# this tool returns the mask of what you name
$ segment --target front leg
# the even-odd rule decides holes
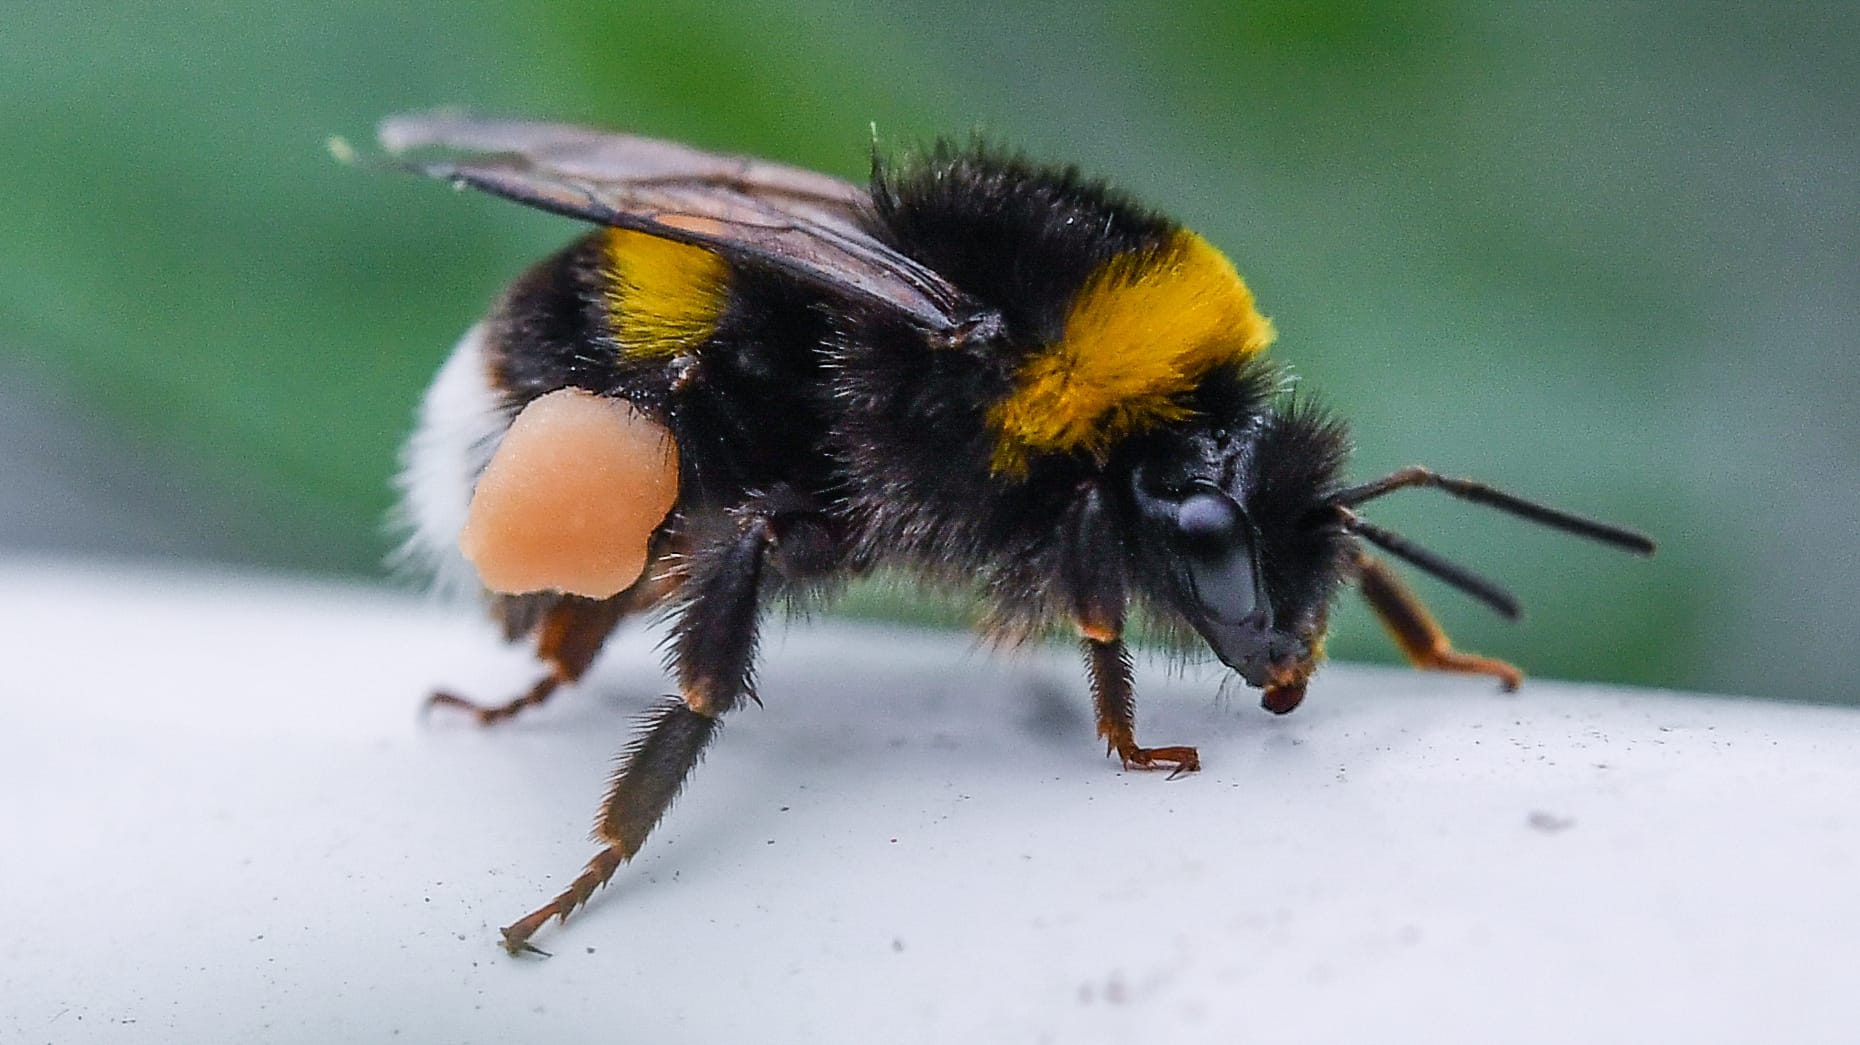
[[[1083,645],[1090,674],[1098,736],[1107,742],[1107,753],[1115,751],[1126,769],[1171,769],[1171,776],[1200,770],[1198,752],[1193,746],[1143,748],[1136,743],[1134,732],[1134,697],[1131,660],[1120,637],[1096,638],[1087,630]]]
[[[1144,748],[1136,743],[1134,732],[1134,696],[1131,661],[1121,636],[1127,599],[1122,560],[1108,523],[1104,492],[1093,484],[1082,488],[1064,523],[1063,535],[1066,545],[1064,582],[1070,594],[1073,618],[1081,635],[1091,681],[1098,736],[1107,742],[1107,753],[1115,752],[1127,769],[1172,769],[1172,775],[1199,770],[1198,750],[1187,746]]]

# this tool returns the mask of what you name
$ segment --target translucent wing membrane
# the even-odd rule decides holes
[[[951,343],[986,336],[998,328],[999,319],[933,271],[889,247],[874,231],[870,197],[865,188],[819,173],[755,159],[711,153],[674,143],[559,124],[481,119],[453,112],[393,116],[379,126],[379,141],[408,170],[471,187],[555,213],[705,247],[725,257],[775,267],[835,295],[887,309]]]
[[[870,202],[865,188],[824,174],[752,158],[711,153],[678,143],[563,124],[476,118],[453,110],[421,114],[402,114],[383,120],[378,131],[381,146],[394,153],[437,148],[462,152],[524,157],[537,167],[592,180],[621,180],[646,182],[661,178],[691,184],[706,183],[760,196],[783,196],[812,203],[855,219]]]

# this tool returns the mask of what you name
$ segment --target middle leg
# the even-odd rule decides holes
[[[450,707],[469,712],[480,725],[490,725],[508,719],[525,709],[545,702],[559,687],[576,682],[589,668],[608,636],[623,617],[638,607],[628,592],[599,601],[576,596],[555,596],[535,626],[537,655],[547,670],[524,694],[502,704],[481,704],[442,689],[431,694],[425,708]]]

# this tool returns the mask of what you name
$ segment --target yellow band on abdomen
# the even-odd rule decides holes
[[[614,228],[607,231],[607,258],[611,269],[607,297],[613,331],[625,355],[647,357],[671,357],[698,347],[714,334],[728,295],[728,264],[709,250],[630,230]]]

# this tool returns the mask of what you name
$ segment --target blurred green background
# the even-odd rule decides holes
[[[872,123],[888,144],[977,129],[1110,178],[1204,232],[1234,258],[1282,333],[1275,352],[1355,426],[1360,478],[1418,461],[1649,530],[1663,541],[1658,559],[1640,562],[1418,492],[1377,505],[1376,519],[1507,580],[1527,603],[1527,621],[1511,627],[1426,580],[1419,583],[1462,646],[1517,659],[1530,673],[1854,702],[1860,599],[1854,532],[1860,513],[1860,249],[1860,5],[1427,3],[1135,4],[761,0],[739,4],[256,4],[177,0],[156,4],[12,4],[0,29],[0,215],[0,543],[19,552],[197,559],[380,577],[392,465],[422,387],[454,339],[519,268],[575,233],[567,222],[409,179],[340,167],[323,150],[330,133],[365,142],[382,114],[443,104],[615,126],[862,176]],[[1372,620],[1348,601],[1332,645],[1340,658],[1393,659]]]

